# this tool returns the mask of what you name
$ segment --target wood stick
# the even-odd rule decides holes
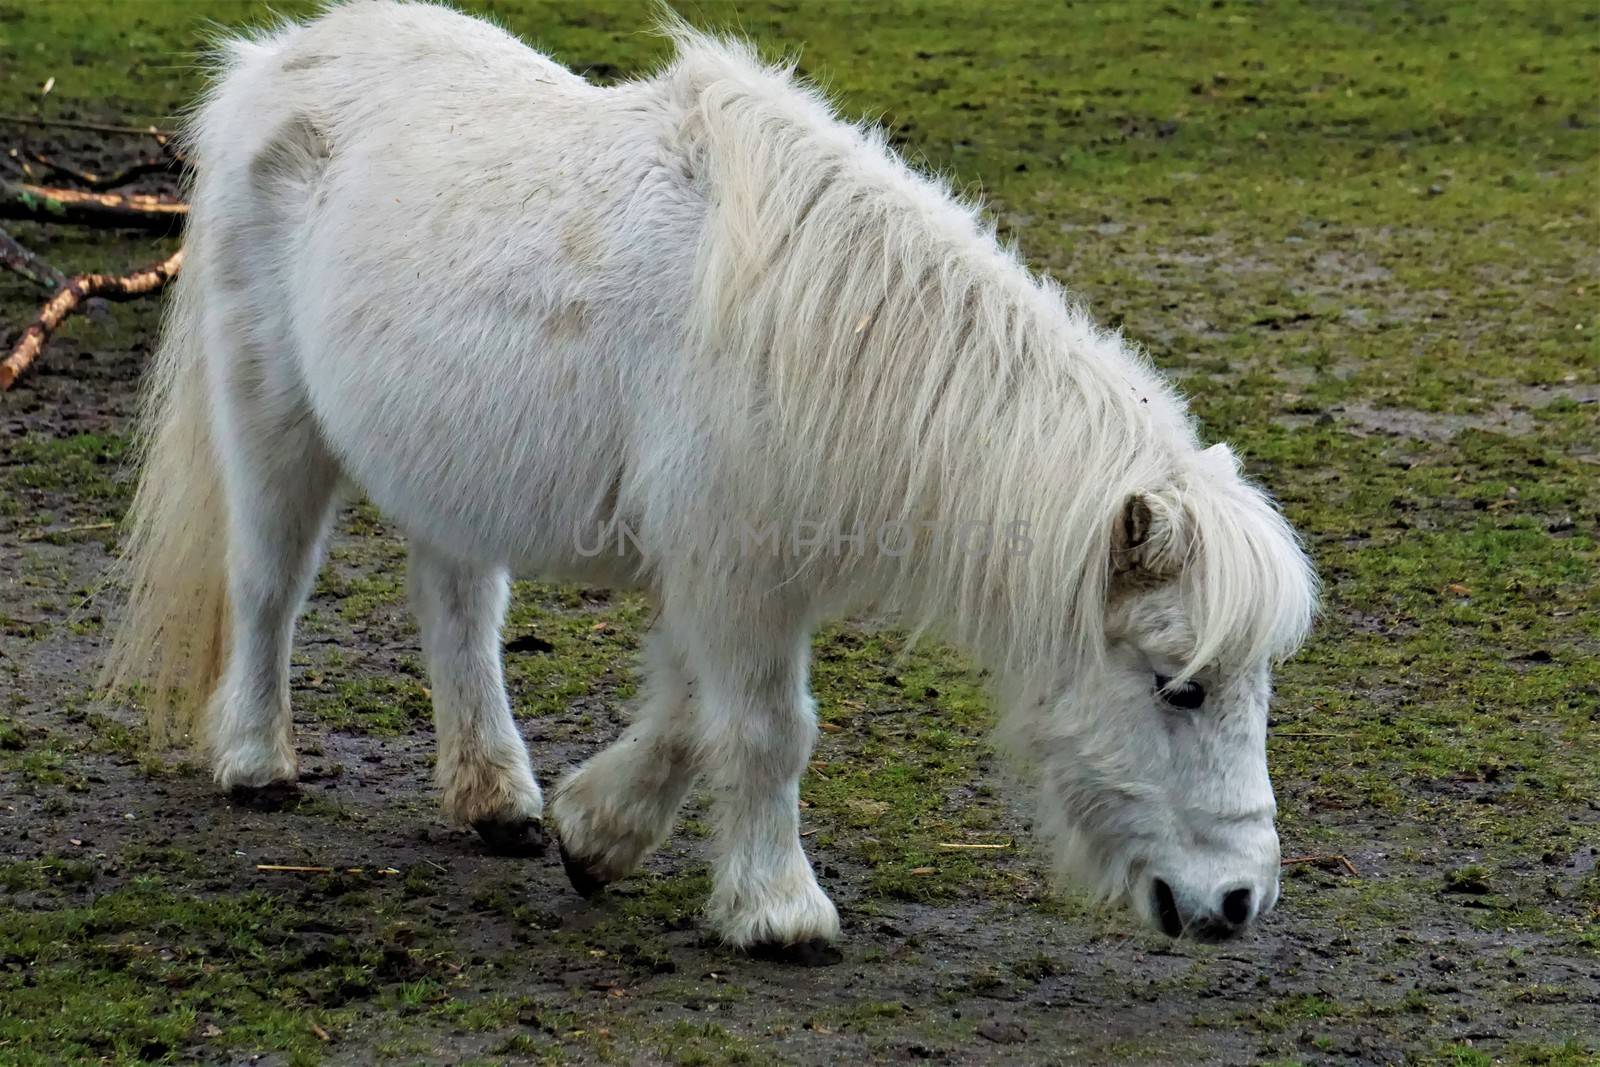
[[[21,540],[25,542],[39,541],[58,536],[64,536],[77,533],[106,530],[114,528],[116,524],[110,521],[52,529],[39,530],[23,536]]]
[[[1304,856],[1286,857],[1281,860],[1281,866],[1287,866],[1297,864],[1314,864],[1321,865],[1333,863],[1337,863],[1352,876],[1359,876],[1359,871],[1351,861],[1345,856],[1336,854],[1313,854]]]
[[[1011,841],[1001,843],[967,843],[939,842],[938,848],[948,850],[1002,850],[1011,848]]]
[[[361,867],[338,868],[326,866],[285,865],[273,864],[256,864],[256,870],[261,872],[280,873],[325,874],[341,873],[353,875],[365,873],[368,869]],[[391,866],[373,870],[374,874],[384,876],[398,875],[401,871]]]
[[[91,190],[102,191],[113,189],[141,177],[153,174],[164,174],[181,169],[183,165],[181,157],[171,155],[158,158],[145,158],[118,171],[103,175],[65,165],[37,151],[27,150],[26,155],[35,162]]]
[[[160,144],[164,145],[172,139],[173,134],[153,126],[115,125],[78,120],[42,118],[10,114],[0,114],[0,123],[45,128],[59,128],[118,135],[147,136],[153,137]]]
[[[36,360],[53,331],[88,299],[98,297],[116,301],[126,301],[159,291],[180,269],[184,252],[180,248],[164,261],[126,275],[86,274],[73,278],[47,301],[34,321],[27,326],[6,359],[0,363],[0,391],[8,390],[19,376]]]
[[[19,243],[1,228],[0,231],[0,266],[22,276],[52,294],[69,284],[70,279],[59,270]]]
[[[1269,734],[1270,737],[1281,738],[1345,738],[1354,736],[1353,732],[1306,731],[1298,732],[1288,732],[1274,731]]]
[[[120,194],[63,189],[0,179],[0,218],[14,218],[51,222],[64,222],[115,228],[133,228],[172,233],[189,210],[186,203],[147,194]]]

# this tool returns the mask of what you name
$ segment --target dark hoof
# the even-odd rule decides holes
[[[528,857],[543,855],[547,846],[547,838],[541,821],[537,819],[523,819],[508,821],[485,819],[474,822],[472,826],[491,853],[504,856]]]
[[[753,959],[804,967],[820,967],[836,965],[843,961],[843,952],[832,943],[821,938],[814,938],[809,940],[791,944],[761,943],[750,946],[746,951]]]
[[[272,812],[291,810],[300,804],[302,795],[296,782],[275,782],[262,787],[234,786],[229,793],[230,802],[235,806],[255,811]]]
[[[571,856],[564,846],[558,842],[558,847],[564,870],[577,893],[584,898],[591,898],[604,889],[608,882],[596,877],[585,864]]]

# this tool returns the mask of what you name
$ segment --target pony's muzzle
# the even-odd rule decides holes
[[[1172,938],[1186,937],[1205,942],[1220,942],[1230,940],[1242,934],[1256,918],[1270,910],[1278,896],[1276,884],[1262,892],[1249,885],[1235,885],[1208,895],[1199,906],[1174,890],[1170,883],[1158,877],[1152,880],[1150,915],[1161,931]]]

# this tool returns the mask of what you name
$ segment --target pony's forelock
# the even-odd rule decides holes
[[[1194,480],[1185,495],[1185,508],[1194,528],[1194,549],[1180,579],[1191,626],[1196,638],[1194,651],[1177,681],[1182,682],[1204,667],[1217,664],[1245,665],[1284,658],[1303,644],[1318,608],[1318,583],[1311,564],[1290,524],[1261,490],[1239,475],[1236,462],[1226,446],[1217,446],[1200,455]]]

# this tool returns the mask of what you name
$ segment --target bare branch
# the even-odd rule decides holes
[[[0,123],[41,128],[58,128],[117,135],[150,136],[163,146],[173,139],[173,134],[154,126],[141,126],[106,124],[77,120],[41,118],[11,114],[0,114]]]
[[[180,270],[184,251],[180,249],[164,261],[126,275],[90,274],[77,276],[47,301],[34,321],[28,325],[6,359],[0,363],[0,391],[8,390],[15,381],[37,358],[53,331],[88,299],[98,297],[116,301],[132,300],[158,291]]]
[[[72,223],[115,228],[133,228],[170,232],[188,211],[188,204],[168,198],[144,194],[119,194],[61,189],[0,179],[0,217]]]
[[[86,171],[63,164],[42,153],[32,150],[26,150],[26,156],[55,173],[91,190],[102,191],[116,188],[138,178],[154,174],[164,174],[180,171],[185,164],[182,157],[175,154],[154,158],[144,158],[120,170],[104,175]]]
[[[0,229],[0,266],[21,276],[52,294],[70,283],[67,276],[18,242],[2,229]]]

